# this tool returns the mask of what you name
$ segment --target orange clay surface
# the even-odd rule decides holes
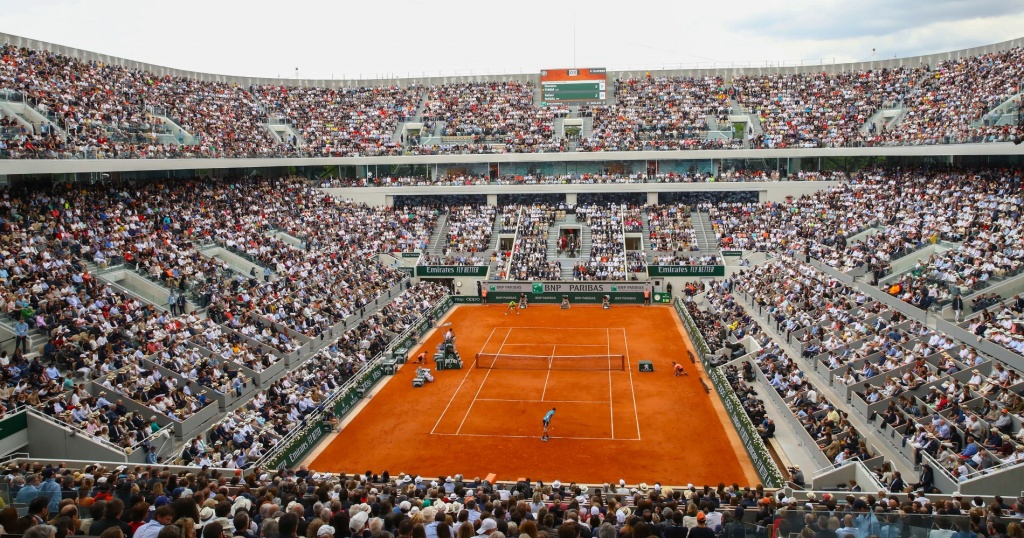
[[[617,306],[605,311],[596,305],[576,305],[564,311],[557,305],[533,305],[517,314],[504,315],[505,305],[459,305],[442,320],[452,322],[465,369],[434,371],[435,381],[420,388],[411,387],[417,365],[407,362],[342,430],[326,442],[309,466],[317,471],[411,473],[429,479],[459,473],[472,477],[496,473],[498,481],[529,477],[534,480],[597,483],[617,481],[675,484],[759,483],[754,470],[715,394],[706,394],[700,382],[703,372],[687,358],[690,344],[671,306]],[[476,353],[538,356],[625,355],[628,369],[589,371],[547,369],[543,359],[525,360],[521,364],[535,369],[511,369],[514,359],[498,358],[498,368],[484,369],[473,366]],[[423,350],[431,357],[447,327],[430,332],[423,345],[409,356],[413,359]],[[557,408],[546,443],[541,440],[543,415],[553,407]],[[655,373],[638,373],[639,360],[653,360]],[[675,377],[671,361],[682,362],[689,376]],[[569,364],[604,367],[604,360],[564,361]]]

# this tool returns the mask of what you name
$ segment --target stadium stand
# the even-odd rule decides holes
[[[0,158],[166,158],[425,155],[591,151],[641,151],[953,144],[1020,140],[1019,126],[1003,119],[1001,105],[1015,98],[1024,67],[1022,48],[942,61],[934,66],[904,66],[830,72],[740,74],[727,82],[721,75],[628,77],[613,80],[615,91],[610,103],[577,107],[536,105],[534,81],[458,82],[426,86],[415,83],[377,87],[343,88],[277,85],[246,86],[153,73],[5,43],[0,53],[0,99],[17,106],[3,109],[0,125]],[[569,117],[593,119],[592,132],[573,141],[555,129],[555,120]],[[758,130],[745,123],[743,136],[735,136],[731,115],[749,111],[757,118]],[[422,133],[408,136],[398,125],[420,119]],[[15,107],[28,106],[34,112],[18,115]]]
[[[940,496],[1000,475],[1015,478],[1024,455],[1022,368],[1024,364],[1020,162],[1010,159],[986,164],[875,166],[847,170],[695,169],[688,172],[620,171],[605,162],[588,173],[541,166],[518,172],[388,170],[379,176],[335,180],[271,179],[231,171],[218,179],[23,182],[4,189],[0,213],[0,302],[15,351],[0,351],[0,417],[29,412],[133,462],[122,467],[10,460],[0,481],[3,533],[47,538],[133,525],[122,537],[178,522],[177,538],[220,529],[237,536],[305,536],[428,536],[500,533],[504,536],[677,537],[708,526],[716,536],[1019,536],[1024,498]],[[488,265],[493,280],[646,280],[647,266],[728,265],[716,248],[700,248],[695,220],[712,226],[711,247],[762,254],[763,261],[730,266],[728,276],[687,286],[683,307],[758,434],[782,463],[785,450],[774,438],[776,424],[794,429],[826,474],[850,464],[879,464],[872,478],[882,491],[817,493],[766,488],[542,484],[423,477],[320,474],[301,466],[271,472],[258,466],[316,419],[335,425],[330,404],[376,360],[429,319],[431,310],[452,292],[446,284],[412,281],[384,256],[419,255],[419,265]],[[533,82],[484,82],[349,88],[233,84],[151,73],[7,44],[0,52],[0,102],[29,105],[41,122],[0,107],[0,159],[35,159],[359,156],[924,145],[1009,142],[1021,132],[993,112],[1014,97],[1024,69],[1020,48],[943,61],[933,66],[738,76],[649,76],[618,79],[613,103],[575,107],[537,107]],[[609,196],[600,202],[530,203],[531,192],[515,203],[367,205],[310,187],[436,187],[602,185],[775,182],[783,179],[840,183],[784,201],[759,201],[734,190],[645,206]],[[580,259],[563,256],[554,233],[562,225],[578,227],[587,242]],[[593,119],[593,135],[570,141],[554,130],[555,121],[572,116]],[[732,131],[731,115],[750,111],[763,133],[720,139],[711,134]],[[426,132],[407,139],[400,125],[421,118]],[[893,469],[897,462],[922,474],[904,481]],[[962,320],[949,311],[962,298],[972,312]],[[640,249],[626,247],[634,234],[643,240]]]

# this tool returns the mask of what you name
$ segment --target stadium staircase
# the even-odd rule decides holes
[[[649,220],[647,212],[641,212],[642,233],[641,244],[645,254],[645,258],[649,266],[654,262],[654,253],[651,247],[651,232]]]
[[[591,248],[591,230],[585,223],[578,222],[574,214],[567,214],[565,220],[554,224],[548,235],[547,260],[558,261],[561,265],[561,280],[573,280],[573,266],[582,259],[588,259]],[[577,257],[569,257],[567,252],[558,253],[558,240],[561,228],[576,228],[580,230],[581,245]]]
[[[13,354],[16,342],[15,331],[16,321],[10,317],[3,315],[0,319],[0,350]],[[26,358],[33,358],[41,346],[45,344],[49,337],[44,332],[34,328],[30,328],[28,338],[28,353],[26,353]]]
[[[439,216],[428,240],[428,247],[427,252],[432,256],[442,256],[444,250],[447,245],[446,237],[450,228],[448,220],[449,213],[443,213]]]
[[[730,98],[730,107],[732,111],[730,115],[730,127],[737,122],[745,122],[753,136],[757,136],[763,134],[763,128],[760,122],[760,117],[756,110],[749,110],[742,105],[736,98]],[[744,136],[745,146],[749,146],[746,136]]]
[[[875,128],[875,133],[881,133],[894,120],[898,118],[901,119],[905,113],[905,109],[900,104],[892,108],[887,108],[879,109],[874,113],[860,126],[859,131],[862,135],[866,136],[870,134],[870,128],[873,124]]]
[[[583,123],[580,134],[580,139],[586,139],[590,138],[593,134],[594,126],[594,121],[592,116],[582,117]]]
[[[279,231],[275,231],[267,235],[279,239],[284,242],[298,249],[305,249],[305,241],[299,238],[285,232]]]
[[[492,226],[492,233],[487,247],[488,255],[498,249],[501,231],[501,213],[499,210],[495,216]]]
[[[295,147],[299,148],[304,147],[306,143],[297,129],[291,125],[291,120],[286,118],[276,118],[268,117],[267,121],[263,126],[266,131],[278,142],[283,144],[288,143],[291,137],[294,137],[295,143]]]
[[[147,106],[147,111],[152,115],[155,120],[159,120],[168,130],[170,134],[171,143],[175,145],[192,145],[196,142],[192,134],[185,130],[176,122],[166,115],[166,110],[161,107]]]
[[[19,125],[23,127],[30,132],[35,132],[35,126],[23,116],[15,112],[8,107],[9,103],[0,100],[0,117],[8,118],[15,121]]]
[[[0,111],[6,115],[14,118],[27,127],[31,125],[33,131],[38,132],[38,127],[44,124],[49,125],[59,135],[63,137],[65,135],[65,131],[57,118],[51,114],[45,114],[22,101],[5,100],[9,96],[0,92]]]
[[[691,220],[696,233],[697,245],[702,253],[711,253],[719,250],[716,239],[716,235],[712,225],[708,220],[704,214],[698,211],[691,211]]]
[[[1024,95],[1024,91],[1010,96],[1001,103],[975,120],[970,123],[972,127],[1016,125],[1017,120],[1018,102]]]
[[[564,126],[564,118],[554,118],[552,121],[552,126],[553,138],[556,140],[561,140],[565,139]]]
[[[708,131],[719,131],[723,130],[719,125],[717,115],[712,113],[706,115],[705,119]]]
[[[136,270],[134,263],[122,263],[101,267],[92,262],[82,260],[89,272],[108,284],[113,288],[139,300],[144,304],[151,304],[159,310],[164,311],[168,310],[167,300],[170,294],[170,290],[158,277],[152,277],[141,270]],[[202,314],[205,310],[196,298],[186,292],[186,311]]]

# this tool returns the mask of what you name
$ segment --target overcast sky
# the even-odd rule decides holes
[[[474,0],[278,1],[178,0],[154,2],[147,0],[0,0],[0,31],[165,66],[218,74],[295,77],[296,67],[301,78],[363,78],[382,75],[409,76],[482,73],[534,73],[543,68],[590,67],[652,69],[737,64],[845,62],[881,58],[941,52],[1024,37],[1024,0],[742,0],[699,2],[692,0],[623,1],[523,0],[504,2]]]

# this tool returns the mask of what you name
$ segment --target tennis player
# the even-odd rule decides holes
[[[546,441],[550,438],[548,434],[549,429],[551,421],[557,409],[553,407],[552,409],[545,414],[542,421],[543,425],[543,430],[542,441]]]
[[[515,300],[510,300],[505,315],[506,315],[510,314],[508,313],[514,311],[518,316],[519,314],[519,310],[518,312],[517,304]]]

